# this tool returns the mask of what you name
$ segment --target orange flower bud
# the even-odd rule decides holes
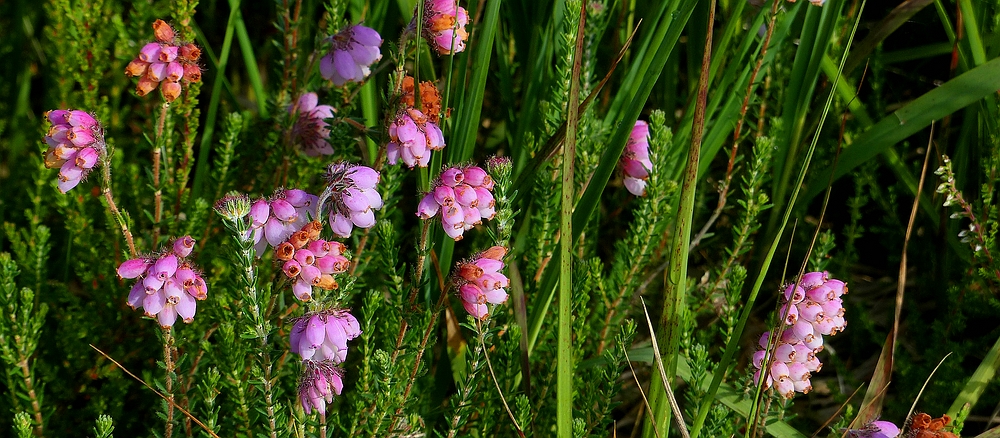
[[[164,98],[168,102],[172,102],[178,98],[181,92],[181,87],[178,82],[168,81],[163,81],[161,88]]]
[[[155,20],[152,26],[154,30],[154,35],[157,40],[161,42],[168,43],[174,40],[175,36],[175,33],[171,26],[162,20]]]

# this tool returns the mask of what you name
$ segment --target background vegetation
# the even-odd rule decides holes
[[[604,0],[587,2],[581,25],[580,1],[522,0],[460,2],[470,14],[468,49],[454,56],[437,56],[422,42],[397,45],[416,8],[415,1],[273,1],[0,1],[0,308],[0,356],[3,360],[0,431],[79,437],[97,419],[92,435],[163,435],[167,404],[111,362],[109,357],[162,391],[170,380],[178,403],[220,436],[317,435],[320,419],[303,413],[296,398],[299,363],[287,350],[290,320],[303,313],[269,254],[257,261],[259,297],[249,298],[232,253],[237,246],[211,205],[232,189],[260,198],[283,186],[320,193],[325,166],[335,159],[375,165],[400,71],[436,82],[452,112],[441,124],[448,144],[426,171],[384,166],[379,188],[386,202],[376,227],[345,240],[357,266],[334,300],[356,314],[365,333],[351,344],[343,395],[333,402],[326,422],[332,436],[409,434],[480,436],[603,436],[653,435],[650,417],[664,434],[669,418],[640,300],[644,296],[681,413],[692,433],[710,437],[761,432],[779,436],[837,435],[860,414],[859,426],[881,405],[881,418],[903,424],[911,410],[957,418],[955,431],[973,437],[993,427],[1000,405],[1000,387],[993,375],[1000,362],[1000,255],[996,184],[1000,170],[1000,5],[994,0],[827,1],[821,8],[807,2]],[[176,372],[164,374],[163,330],[125,305],[131,283],[114,275],[129,253],[94,175],[64,196],[55,188],[56,170],[43,167],[45,110],[84,109],[101,119],[112,155],[112,184],[140,252],[155,252],[172,237],[191,235],[210,291],[193,323],[175,325]],[[758,335],[774,323],[782,283],[793,280],[801,267],[824,270],[847,282],[847,331],[828,341],[810,393],[788,401],[768,392],[756,406],[749,362]],[[501,188],[509,219],[487,222],[456,243],[433,226],[428,236],[412,212],[443,163],[482,162],[494,155],[510,158],[513,171]],[[169,106],[162,140],[163,175],[154,182],[153,143],[161,97],[137,97],[123,69],[152,36],[150,24],[161,18],[202,48],[203,78]],[[497,243],[508,245],[509,300],[482,326],[466,316],[455,296],[436,306],[454,262]],[[323,38],[360,21],[383,35],[382,58],[365,84],[336,87],[319,77],[317,61],[328,48]],[[305,90],[358,124],[331,122],[333,157],[308,158],[283,139],[292,122],[286,108]],[[645,197],[630,196],[615,169],[635,119],[649,120],[654,167]],[[252,305],[265,309],[266,337],[250,333]],[[175,434],[209,435],[177,413]],[[572,181],[571,208],[561,212],[562,181]],[[163,193],[163,218],[155,215],[155,191]],[[652,399],[647,412],[639,387]],[[894,350],[892,364],[878,358]]]

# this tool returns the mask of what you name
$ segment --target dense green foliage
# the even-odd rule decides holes
[[[0,2],[0,328],[0,435],[97,436],[410,436],[604,436],[678,434],[677,414],[694,436],[710,437],[765,433],[777,436],[837,436],[859,415],[871,421],[871,398],[882,418],[902,425],[912,410],[956,418],[954,432],[975,437],[996,423],[1000,386],[993,374],[1000,365],[1000,200],[1000,4],[995,0],[826,1],[826,5],[744,0],[461,0],[470,15],[466,50],[441,56],[422,38],[404,37],[410,20],[427,9],[416,1],[328,0],[222,1],[17,0]],[[344,238],[352,268],[337,277],[339,287],[306,304],[296,300],[273,250],[258,258],[243,235],[250,220],[223,218],[212,205],[235,190],[257,200],[285,187],[321,194],[328,165],[338,160],[380,169],[378,224]],[[845,331],[827,343],[810,392],[787,401],[769,389],[756,404],[750,361],[760,333],[777,325],[782,286],[800,274],[823,269],[848,283]],[[194,259],[209,287],[193,321],[166,330],[125,303],[133,282],[115,274],[121,262],[134,258],[122,228],[127,225],[139,254],[152,254],[182,235],[195,237]],[[297,316],[328,307],[351,308],[362,330],[344,364],[344,389],[322,416],[305,414],[299,401],[300,360],[289,348],[289,332]],[[436,221],[416,218],[418,202],[445,166],[475,163],[492,173],[497,216],[453,241]],[[441,92],[445,149],[432,155],[429,169],[384,164],[405,75],[434,83]],[[109,162],[65,195],[56,188],[57,169],[45,168],[46,110],[86,110],[103,123]],[[171,24],[179,39],[200,45],[203,74],[168,105],[158,90],[140,98],[124,69],[154,36],[150,25],[159,18]],[[451,276],[458,262],[493,246],[504,246],[509,299],[482,321],[467,315]],[[381,57],[364,83],[337,86],[320,76],[320,64],[338,30],[360,22],[382,34]],[[307,91],[337,110],[329,129],[333,156],[308,157],[291,141],[296,119],[287,110]],[[649,121],[652,170],[641,198],[624,189],[619,162],[637,119]],[[651,327],[680,409],[671,413],[653,356]],[[878,361],[884,347],[895,354],[891,364]],[[884,393],[869,383],[890,380]]]

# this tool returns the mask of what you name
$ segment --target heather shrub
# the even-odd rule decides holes
[[[967,0],[873,4],[845,1],[562,1],[350,0],[249,2],[147,1],[0,2],[0,293],[1,436],[448,436],[917,437],[998,436],[1000,337],[997,182],[1000,177],[1000,4]]]

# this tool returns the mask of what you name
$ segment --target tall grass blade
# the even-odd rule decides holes
[[[1000,368],[1000,337],[997,341],[987,353],[985,357],[964,387],[946,413],[953,418],[957,416],[961,408],[966,404],[975,405],[987,387],[993,380],[998,368]]]
[[[574,241],[564,237],[573,235],[572,221],[574,198],[574,168],[576,152],[579,115],[579,88],[586,18],[586,3],[580,3],[580,18],[578,23],[570,84],[569,102],[567,106],[567,127],[562,164],[560,230],[561,237],[559,248],[561,259],[559,265],[558,337],[557,352],[557,432],[560,437],[568,438],[573,436],[573,389],[574,365],[572,337],[572,292],[573,284],[572,249]]]
[[[882,152],[928,126],[933,121],[944,117],[994,93],[1000,88],[1000,58],[988,62],[967,72],[924,94],[880,121],[842,152],[837,169],[826,169],[817,171],[813,181],[808,186],[802,202],[807,202],[824,190],[832,173],[836,180]]]

